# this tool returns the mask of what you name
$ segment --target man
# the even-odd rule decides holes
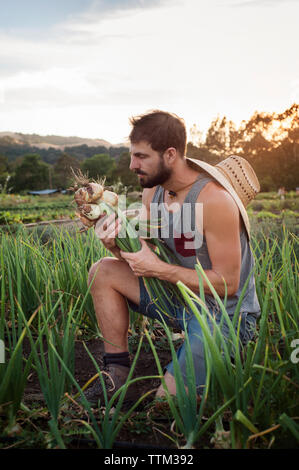
[[[168,264],[161,261],[144,240],[140,239],[142,247],[138,253],[124,253],[116,246],[115,239],[121,228],[119,221],[113,215],[96,223],[95,232],[105,246],[114,256],[101,259],[90,268],[89,279],[94,306],[99,326],[105,341],[104,363],[116,389],[125,383],[130,367],[128,348],[129,306],[139,313],[154,318],[161,319],[160,315],[145,289],[143,277],[154,277],[174,284],[180,281],[198,294],[199,286],[198,275],[194,266],[199,260],[207,277],[220,297],[224,297],[227,288],[227,312],[233,316],[243,285],[250,275],[250,279],[241,307],[241,338],[244,344],[251,337],[256,319],[261,312],[256,293],[252,269],[254,265],[249,243],[249,224],[245,208],[246,198],[252,199],[259,189],[258,181],[251,167],[245,160],[234,157],[224,160],[223,165],[216,168],[204,163],[185,158],[186,144],[186,129],[183,121],[175,115],[161,111],[154,111],[131,120],[132,130],[130,135],[131,151],[130,169],[138,175],[140,184],[144,189],[142,198],[143,210],[141,217],[150,220],[152,203],[158,204],[162,222],[170,228],[168,236],[161,237],[175,255],[180,264]],[[194,362],[197,388],[199,395],[205,383],[205,368],[204,351],[201,328],[194,315],[186,314],[187,328]],[[168,315],[162,315],[169,324],[183,328],[184,305],[169,305]],[[219,307],[212,294],[205,279],[203,279],[207,307],[219,323],[221,318]],[[180,231],[180,211],[183,206],[192,208],[190,214],[191,232]],[[164,375],[166,386],[171,394],[177,394],[172,362]],[[101,396],[101,385],[97,382],[85,392],[87,397],[94,404]],[[177,353],[184,380],[186,377],[185,348],[184,343]],[[161,396],[165,393],[162,384],[155,395]],[[203,219],[199,217],[196,208],[203,208]],[[229,336],[225,322],[222,326],[224,335]]]

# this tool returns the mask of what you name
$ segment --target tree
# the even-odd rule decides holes
[[[89,177],[95,179],[99,179],[106,178],[107,185],[108,183],[109,185],[112,181],[111,175],[116,165],[114,160],[107,154],[97,154],[83,161],[81,165],[82,172],[88,172]]]
[[[219,161],[219,156],[214,153],[210,151],[205,145],[198,147],[189,142],[187,145],[187,157],[201,160],[213,165],[217,164]]]
[[[222,119],[218,116],[211,124],[207,132],[206,138],[205,145],[209,150],[213,151],[219,155],[225,156],[230,146],[229,126],[229,122],[225,116]]]
[[[74,157],[66,153],[62,153],[53,167],[53,187],[58,188],[68,188],[73,184],[73,179],[71,169],[72,168],[75,170],[79,168],[80,164],[78,160]]]
[[[198,126],[194,123],[190,130],[191,143],[195,146],[200,147],[204,144],[203,132],[202,132]]]
[[[41,190],[49,187],[49,165],[43,162],[38,154],[26,154],[21,163],[16,167],[15,172],[14,181],[13,179],[14,186],[14,190],[17,192],[25,190]]]
[[[127,152],[123,152],[112,174],[113,179],[116,180],[120,179],[123,185],[127,186],[128,187],[136,188],[140,189],[140,187],[137,175],[129,169],[130,163],[130,154]]]
[[[213,120],[208,130],[204,144],[197,140],[198,128],[195,124],[190,131],[193,142],[197,142],[196,146],[189,142],[187,152],[188,157],[197,158],[215,164],[231,154],[237,154],[249,161],[255,171],[264,190],[274,190],[284,185],[287,190],[295,189],[298,185],[299,175],[299,104],[295,104],[281,113],[274,113],[256,112],[247,120],[243,120],[238,128],[225,117],[218,117]]]
[[[0,154],[0,192],[4,192],[10,191],[11,187],[11,169],[8,160],[6,156]]]

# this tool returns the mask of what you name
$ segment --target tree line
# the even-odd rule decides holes
[[[255,112],[248,121],[243,120],[238,129],[233,122],[225,117],[217,117],[211,124],[204,139],[199,126],[195,125],[191,128],[192,143],[188,143],[188,157],[198,158],[209,163],[215,164],[232,154],[239,155],[248,160],[254,169],[259,179],[262,191],[274,191],[283,186],[288,190],[293,190],[299,186],[299,105],[295,104],[281,113],[275,113]]]
[[[262,191],[276,191],[279,187],[284,186],[286,190],[293,190],[299,186],[299,105],[295,104],[282,113],[273,113],[255,112],[248,121],[244,120],[238,128],[233,122],[226,117],[218,117],[213,120],[205,136],[196,123],[190,130],[191,140],[187,146],[187,156],[200,159],[212,164],[216,164],[231,154],[239,155],[247,159],[253,167],[259,179]],[[97,179],[106,178],[106,185],[111,185],[119,181],[129,188],[134,189],[140,189],[136,175],[129,170],[130,156],[127,147],[90,147],[85,144],[70,148],[66,153],[54,148],[41,149],[17,145],[12,143],[8,137],[0,139],[0,184],[2,188],[6,185],[12,192],[57,188],[65,189],[72,185],[72,176],[70,168],[75,170],[79,168],[91,178]]]
[[[77,158],[70,154],[65,152],[61,153],[56,162],[52,165],[43,161],[40,155],[36,153],[30,153],[26,154],[17,162],[9,162],[6,156],[0,155],[0,185],[8,191],[17,193],[26,192],[30,190],[55,189],[63,190],[71,187],[74,181],[72,170],[76,171],[80,169],[83,173],[88,175],[91,179],[98,180],[105,180],[105,185],[112,185],[120,180],[128,188],[133,189],[138,187],[138,180],[135,174],[129,171],[130,156],[128,150],[121,153],[118,159],[112,158],[109,154],[105,153],[96,154],[80,162]]]

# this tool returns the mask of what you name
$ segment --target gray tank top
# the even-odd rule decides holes
[[[189,191],[180,210],[174,213],[168,211],[165,206],[164,201],[164,190],[161,186],[157,186],[156,190],[151,203],[151,220],[159,218],[158,236],[168,247],[175,256],[173,262],[187,268],[194,269],[198,258],[204,270],[208,270],[212,268],[205,236],[196,229],[195,214],[201,212],[200,208],[201,204],[196,204],[199,193],[208,182],[213,181],[212,177],[206,173],[199,173],[199,176]],[[226,308],[229,315],[233,315],[244,285],[249,276],[249,281],[241,306],[240,312],[246,312],[251,314],[257,318],[260,314],[260,307],[256,292],[254,273],[254,260],[247,234],[244,224],[242,222],[242,229],[240,233],[241,253],[241,264],[240,281],[238,290],[233,296],[227,297]],[[211,312],[220,313],[221,309],[212,295],[205,294],[206,304]]]

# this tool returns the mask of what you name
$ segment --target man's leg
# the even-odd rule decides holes
[[[90,268],[88,281],[90,285],[92,281],[91,289],[91,293],[98,322],[101,332],[105,341],[104,345],[105,353],[111,354],[127,352],[128,347],[129,312],[126,298],[138,306],[140,302],[140,291],[138,277],[135,276],[127,263],[114,258],[103,258],[97,262]],[[176,387],[174,377],[167,371],[164,378],[170,394],[176,395]],[[162,397],[165,393],[164,388],[161,383],[156,395]]]
[[[174,376],[172,375],[167,371],[166,372],[164,376],[165,383],[168,390],[171,395],[176,395],[176,384]],[[158,389],[156,393],[156,397],[159,398],[163,397],[166,395],[165,390],[162,384],[161,384]],[[186,386],[186,390],[188,390]]]
[[[139,303],[139,281],[126,262],[113,258],[103,258],[92,266],[89,272],[89,276],[88,281],[91,286],[91,292],[98,324],[104,339],[104,347],[105,353],[103,358],[105,368],[104,381],[108,399],[126,382],[130,369],[130,364],[128,348],[129,311],[127,305],[126,298],[137,304]],[[99,399],[104,400],[104,392],[98,379],[84,392],[86,398],[92,406],[97,406]],[[130,404],[136,400],[136,394],[139,391],[132,387],[127,390],[124,405]]]
[[[198,395],[202,395],[206,380],[206,369],[204,343],[204,335],[201,327],[196,317],[194,315],[187,324],[187,330],[194,367],[197,391]],[[254,316],[250,316],[245,312],[243,312],[240,327],[240,347],[244,346],[253,337],[256,324],[256,320]],[[185,341],[177,352],[179,366],[184,378],[186,391],[188,391],[186,384],[187,373],[186,352],[186,338]],[[164,378],[169,392],[174,395],[176,394],[176,385],[174,375],[173,363],[170,363]],[[228,324],[225,321],[221,322],[221,314],[215,317],[216,322],[221,329],[221,332],[225,342],[228,342],[230,337],[230,332]],[[156,395],[160,397],[165,396],[165,392],[162,384],[161,383]],[[214,329],[214,324],[209,317],[207,320],[207,325],[212,333]],[[236,324],[235,331],[237,333],[238,324],[237,326]]]
[[[135,276],[127,263],[114,258],[103,258],[91,267],[88,280],[91,285],[91,293],[99,327],[105,340],[104,347],[106,353],[118,353],[128,351],[128,339],[129,313],[126,298],[138,305],[140,299],[138,278]]]

